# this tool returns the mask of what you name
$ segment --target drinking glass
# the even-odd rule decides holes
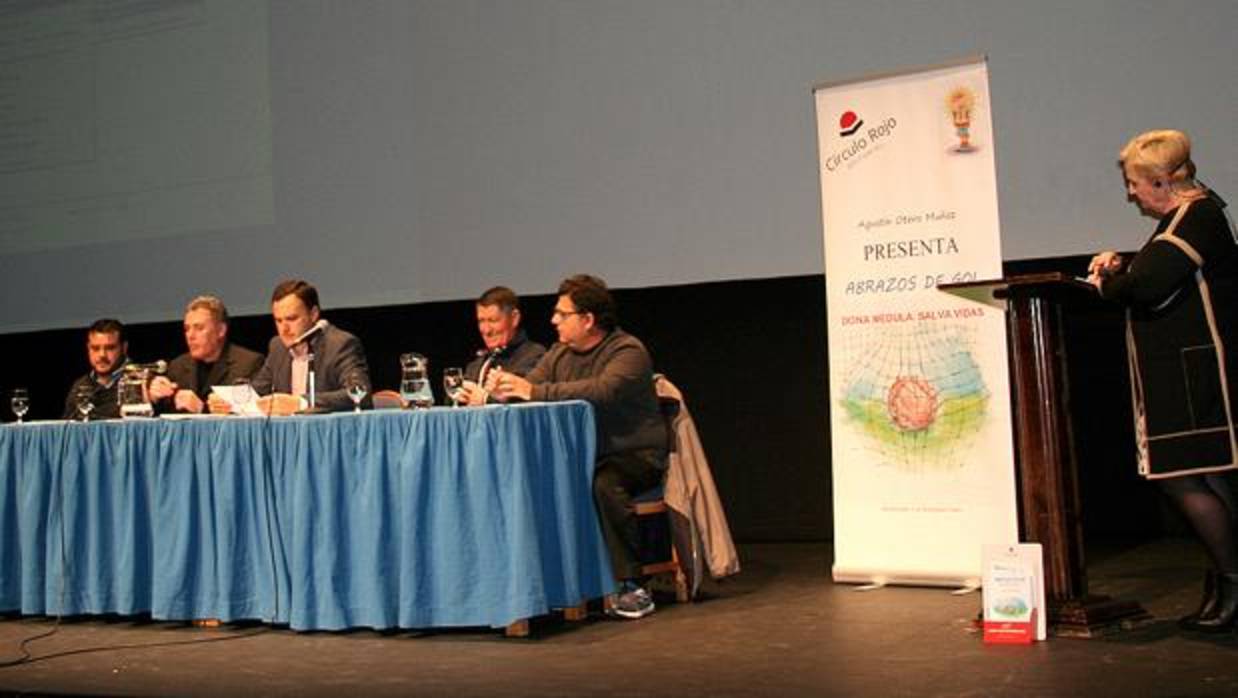
[[[361,402],[368,392],[368,388],[364,380],[358,375],[349,375],[346,383],[348,395],[354,404],[354,413],[361,413]]]
[[[247,408],[257,400],[257,395],[252,386],[249,378],[242,377],[234,380],[232,384],[233,386],[232,397],[235,399],[231,406],[231,411],[240,414],[248,414]]]
[[[463,396],[464,390],[464,378],[462,369],[457,367],[444,368],[443,377],[444,390],[447,396],[451,401],[452,407],[458,407]]]
[[[24,414],[29,410],[29,397],[27,389],[23,388],[16,388],[12,390],[11,399],[11,407],[12,411],[16,417],[18,423],[22,423]]]
[[[81,416],[81,421],[88,422],[90,414],[95,408],[94,398],[95,388],[87,382],[77,387],[75,394],[75,402],[77,409]]]

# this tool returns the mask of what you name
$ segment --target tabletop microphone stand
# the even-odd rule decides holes
[[[307,384],[308,410],[313,410],[316,406],[316,380],[314,364],[314,355],[311,350],[307,355]]]

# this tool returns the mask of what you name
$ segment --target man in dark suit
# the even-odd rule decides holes
[[[216,398],[210,399],[212,385],[231,385],[239,379],[250,379],[264,363],[262,355],[228,341],[228,313],[222,301],[214,296],[204,295],[193,299],[187,306],[183,326],[188,351],[172,360],[169,364],[166,377],[158,376],[150,382],[150,397],[157,412],[173,411],[191,413],[203,413],[209,404],[212,412],[227,412],[230,406]]]
[[[340,411],[353,407],[347,392],[347,387],[357,382],[370,392],[370,381],[365,353],[359,338],[326,322],[321,316],[317,289],[305,281],[294,279],[281,282],[272,293],[272,311],[278,334],[270,342],[265,362],[251,381],[254,390],[264,397],[259,400],[259,407],[268,413],[283,414],[307,408],[330,411]],[[311,381],[314,387],[315,400],[313,405],[308,404]]]

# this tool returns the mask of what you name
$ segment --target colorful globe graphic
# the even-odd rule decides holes
[[[966,464],[970,445],[985,423],[989,394],[972,351],[972,327],[941,322],[911,322],[852,333],[847,339],[839,404],[864,447],[876,451],[880,463],[908,471],[937,472],[959,468]]]
[[[927,380],[919,377],[900,376],[896,379],[889,389],[887,400],[887,410],[891,419],[897,427],[903,430],[921,430],[930,426],[935,419],[937,404],[937,392]]]

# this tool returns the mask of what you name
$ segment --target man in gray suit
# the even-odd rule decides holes
[[[328,323],[321,315],[317,290],[304,280],[293,279],[278,283],[272,295],[272,311],[278,334],[270,342],[265,362],[251,381],[257,394],[267,396],[259,400],[259,407],[268,413],[282,414],[308,408],[329,411],[341,411],[353,407],[346,390],[350,384],[361,383],[369,394],[370,386],[366,356],[360,340],[355,336]],[[315,402],[309,405],[310,382],[314,384]]]

